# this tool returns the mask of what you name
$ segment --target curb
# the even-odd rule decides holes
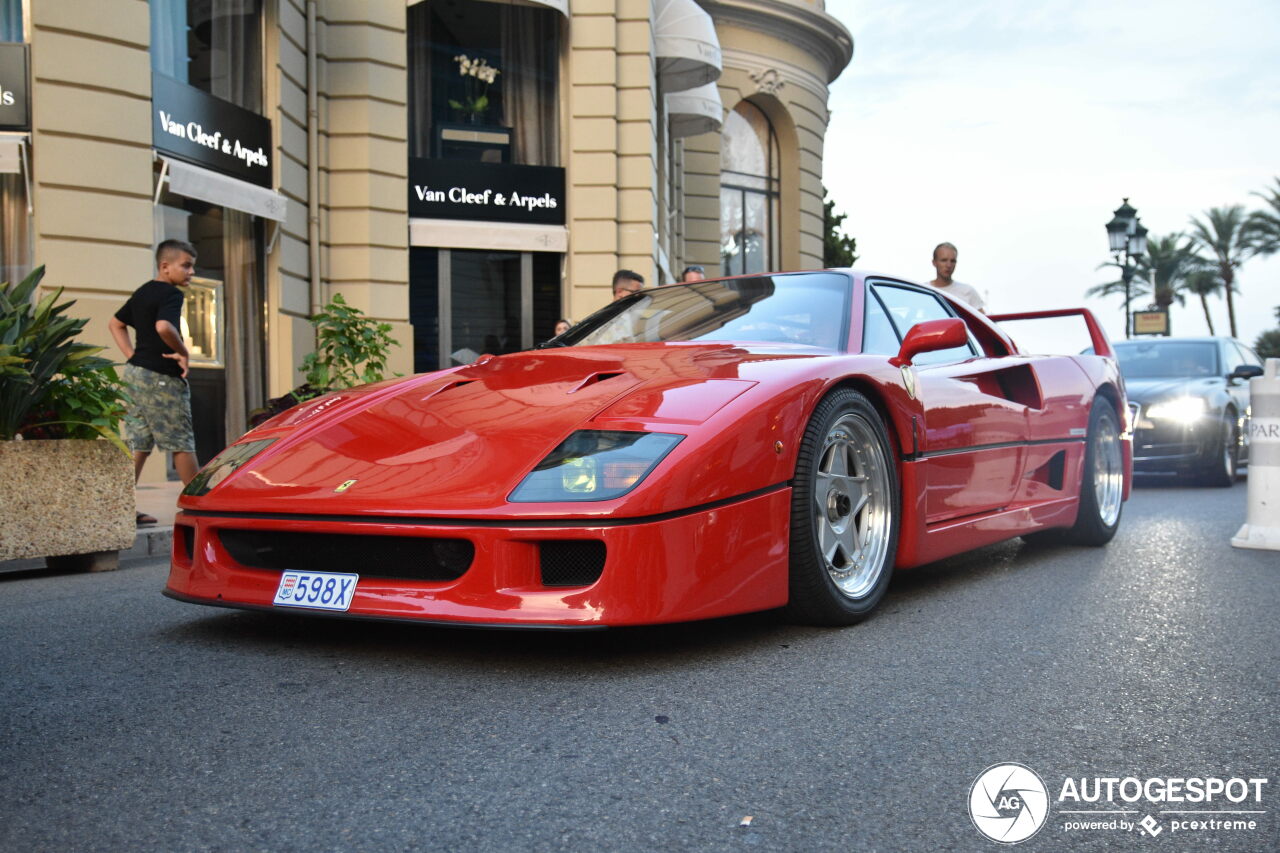
[[[118,563],[120,567],[134,563],[159,557],[167,557],[171,552],[173,537],[173,525],[168,526],[150,526],[137,530],[133,544],[130,548],[118,551]],[[12,572],[19,572],[46,569],[49,558],[41,557],[0,561],[0,575]]]

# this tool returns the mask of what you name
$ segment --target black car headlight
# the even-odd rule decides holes
[[[685,436],[676,434],[622,431],[581,430],[571,434],[530,472],[508,498],[510,502],[604,501],[620,497],[635,488]]]
[[[267,438],[233,445],[225,449],[200,470],[188,485],[183,489],[182,494],[189,496],[201,496],[213,489],[237,469],[277,439]]]
[[[1207,413],[1208,408],[1207,401],[1201,397],[1183,396],[1152,404],[1147,407],[1146,415],[1150,420],[1172,422],[1186,426],[1196,423]]]

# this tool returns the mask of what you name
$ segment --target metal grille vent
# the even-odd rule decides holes
[[[596,540],[552,540],[539,542],[541,579],[543,586],[587,586],[596,582],[602,574],[606,556],[606,548],[604,542]]]
[[[379,578],[430,581],[452,581],[462,576],[470,566],[474,557],[474,547],[470,541],[463,539],[251,530],[222,529],[217,532],[222,545],[236,562],[249,567],[282,571],[305,569],[330,572],[356,572],[363,578]]]

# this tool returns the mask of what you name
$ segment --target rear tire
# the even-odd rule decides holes
[[[1118,528],[1123,504],[1124,471],[1120,436],[1119,419],[1110,402],[1104,398],[1096,398],[1091,409],[1082,474],[1078,514],[1074,526],[1065,532],[1065,541],[1088,546],[1101,546],[1107,544],[1114,536]]]
[[[875,608],[888,586],[897,550],[900,499],[893,447],[880,414],[865,396],[851,389],[838,389],[820,401],[806,429],[799,451],[792,495],[788,615],[796,621],[821,625],[850,625],[866,617]]]

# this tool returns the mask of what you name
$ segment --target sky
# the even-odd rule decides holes
[[[1252,193],[1273,187],[1280,169],[1280,4],[1273,0],[1139,0],[1126,4],[1088,0],[976,0],[962,5],[940,0],[826,0],[826,9],[854,34],[854,59],[831,87],[823,182],[845,219],[843,231],[857,240],[858,266],[923,281],[933,278],[931,248],[944,240],[958,245],[957,279],[979,288],[993,313],[1086,305],[1099,317],[1113,340],[1124,337],[1123,299],[1085,299],[1089,286],[1118,278],[1115,268],[1097,269],[1110,258],[1105,225],[1126,196],[1153,237],[1189,229],[1189,219],[1213,207],[1263,205]],[[1239,272],[1236,309],[1239,337],[1251,345],[1260,332],[1278,325],[1274,310],[1280,303],[1280,255],[1248,260]],[[1198,299],[1172,309],[1174,335],[1209,334]],[[1209,298],[1216,333],[1229,334],[1225,300]]]

